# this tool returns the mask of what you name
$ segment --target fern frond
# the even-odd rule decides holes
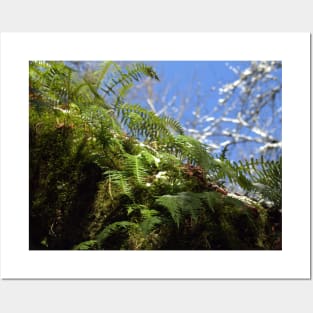
[[[208,152],[205,145],[204,145],[197,140],[191,137],[183,135],[179,135],[174,138],[169,138],[165,145],[162,146],[162,150],[173,154],[177,157],[181,159],[181,161],[185,161],[192,164],[198,165],[207,170],[211,164],[213,159]]]
[[[126,173],[122,171],[112,170],[108,171],[106,171],[105,174],[108,175],[108,191],[112,199],[114,197],[112,193],[112,192],[117,193],[121,195],[123,194],[128,196],[131,197],[132,195],[131,186],[128,180]]]
[[[178,228],[182,220],[186,215],[190,215],[196,221],[199,216],[199,211],[201,207],[201,194],[190,192],[182,192],[176,195],[165,195],[161,196],[156,199],[156,204],[165,207],[169,212],[174,222],[176,223]]]
[[[160,80],[157,74],[152,67],[142,63],[138,63],[136,64],[132,64],[126,67],[126,69],[124,72],[116,63],[115,66],[116,71],[113,74],[114,77],[107,83],[104,83],[104,89],[102,86],[101,90],[106,94],[110,96],[111,95],[117,95],[117,87],[125,87],[131,84],[135,81],[138,82],[144,77],[149,77],[153,79]]]
[[[78,244],[73,247],[73,250],[95,250],[97,245],[97,241],[95,240],[88,240],[90,241],[85,241]]]
[[[173,195],[164,195],[158,198],[157,197],[156,204],[157,204],[166,208],[169,212],[172,218],[178,227],[179,227],[180,222],[182,217],[181,209],[177,202],[177,196]]]
[[[154,226],[161,224],[160,212],[156,210],[150,209],[145,205],[139,204],[132,204],[128,206],[127,205],[127,209],[128,215],[135,213],[140,215],[139,220],[140,220],[139,225],[139,229],[144,235],[145,236],[149,235],[151,231],[156,227]]]
[[[238,167],[236,162],[232,162],[226,159],[214,159],[212,163],[212,165],[209,176],[214,180],[217,181],[222,179],[227,181],[232,184],[237,184],[242,188],[245,190],[250,190],[253,188],[252,183]]]
[[[156,210],[144,209],[140,211],[143,218],[143,220],[139,225],[140,228],[144,235],[145,236],[149,235],[156,225],[160,225],[162,221],[160,217],[159,216],[159,212]]]
[[[101,100],[102,100],[102,98],[100,94],[98,93],[97,89],[91,82],[84,78],[84,81],[85,83],[89,88],[92,93],[96,99]]]
[[[215,160],[216,176],[218,178],[226,178],[231,183],[237,184],[245,190],[250,192],[257,191],[269,200],[274,201],[277,207],[281,207],[282,187],[282,158],[276,161],[265,161],[262,156],[259,160],[251,158],[251,160],[232,162],[228,160]]]
[[[132,177],[135,181],[138,184],[143,186],[144,182],[146,175],[147,175],[145,166],[144,166],[141,154],[137,155],[135,155],[125,154],[125,159],[124,163],[125,167],[125,172],[127,173],[128,177]]]
[[[182,129],[179,123],[170,118],[160,117],[153,112],[138,105],[133,105],[125,103],[121,105],[117,108],[117,115],[120,119],[122,124],[127,128],[133,136],[139,137],[143,137],[149,141],[158,140],[162,140],[162,138],[172,138],[172,132],[170,131],[181,133]]]
[[[139,63],[135,64],[131,64],[131,65],[126,67],[127,73],[130,76],[135,80],[138,81],[142,79],[142,76],[151,77],[149,78],[154,79],[158,81],[160,80],[157,74],[153,68],[143,63]]]
[[[259,191],[263,196],[269,200],[274,202],[275,206],[279,209],[281,209],[282,203],[282,157],[277,161],[273,161],[261,162],[261,169],[256,170],[255,175],[251,178],[255,184],[261,184],[266,187]]]
[[[243,208],[246,204],[239,200],[234,198],[226,197],[221,196],[218,192],[204,192],[200,193],[188,192],[182,192],[175,195],[164,195],[157,198],[156,203],[157,204],[167,208],[177,226],[185,216],[191,216],[196,222],[200,215],[200,208],[204,209],[208,208],[214,213],[218,209],[224,209],[225,206],[239,207]]]
[[[131,228],[138,228],[138,224],[132,222],[126,221],[117,221],[119,222],[115,222],[107,226],[98,234],[97,239],[97,243],[99,248],[103,247],[105,241],[111,236],[116,233],[124,231],[128,231]]]
[[[167,116],[162,116],[161,118],[164,122],[165,125],[169,127],[175,132],[180,135],[183,135],[184,133],[183,127],[181,126],[179,122],[172,118]]]
[[[108,62],[103,62],[101,66],[100,64],[100,69],[96,71],[94,76],[96,79],[95,86],[97,90],[99,89],[101,84],[109,70],[113,62],[111,61],[106,61]]]
[[[220,194],[217,192],[204,192],[202,193],[201,193],[200,197],[203,203],[213,212],[215,212],[217,208],[224,206],[225,198],[222,198]]]
[[[154,155],[146,150],[142,150],[140,153],[140,154],[144,160],[148,165],[158,167],[160,162],[160,158],[158,158],[159,154],[157,152],[157,155]]]
[[[39,105],[48,108],[59,106],[62,108],[68,108],[69,103],[73,102],[81,104],[80,98],[83,93],[86,97],[86,92],[82,93],[81,92],[82,83],[78,83],[78,73],[63,62],[53,61],[46,62],[40,61],[32,61],[29,66],[30,88],[30,100],[31,104]],[[36,101],[31,101],[35,98]]]

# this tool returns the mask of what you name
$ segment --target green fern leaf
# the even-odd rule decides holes
[[[156,204],[160,205],[167,208],[171,216],[178,227],[179,227],[181,221],[184,216],[189,215],[196,221],[199,215],[199,210],[201,206],[201,194],[190,192],[182,192],[176,195],[164,195],[156,199]]]
[[[126,172],[114,170],[109,170],[111,171],[107,171],[103,174],[108,175],[108,179],[109,187],[108,185],[109,191],[109,195],[111,192],[111,196],[113,197],[112,192],[114,191],[119,194],[124,194],[130,197],[132,197],[131,185],[130,184],[128,180]]]
[[[129,177],[133,176],[137,184],[141,185],[145,183],[144,182],[146,175],[146,170],[142,161],[142,157],[141,154],[137,155],[135,155],[125,154],[125,170],[128,176]]]
[[[97,241],[95,240],[88,240],[90,241],[86,241],[79,243],[80,244],[74,246],[73,249],[74,250],[95,250],[95,249],[97,245]]]
[[[144,77],[149,77],[153,79],[159,80],[157,73],[153,69],[153,68],[145,64],[142,63],[132,64],[126,67],[125,71],[122,70],[121,67],[114,63],[115,71],[112,73],[114,78],[111,79],[108,83],[104,83],[105,88],[100,88],[105,94],[110,95],[117,95],[117,88],[120,87],[124,88],[130,85],[135,81],[138,82]]]
[[[149,235],[151,232],[155,227],[157,225],[161,224],[162,220],[161,219],[158,215],[159,215],[159,212],[157,210],[143,209],[141,211],[142,218],[143,216],[143,221],[138,225],[145,236]]]
[[[135,223],[127,221],[118,221],[107,226],[101,231],[97,237],[97,243],[99,248],[103,247],[104,242],[111,236],[117,232],[126,231],[131,228],[138,228],[138,225]]]

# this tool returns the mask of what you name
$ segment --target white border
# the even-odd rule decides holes
[[[218,33],[124,33],[23,33],[3,33],[1,37],[1,274],[2,278],[197,278],[226,279],[270,278],[279,279],[286,278],[305,279],[310,278],[310,167],[310,35],[303,33],[240,33],[236,34]],[[139,60],[283,60],[283,251],[196,251],[192,252],[152,251],[28,251],[28,60]]]

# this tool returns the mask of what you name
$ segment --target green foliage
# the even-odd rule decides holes
[[[107,241],[107,239],[115,234],[119,235],[124,232],[125,234],[129,229],[133,228],[137,228],[139,226],[135,223],[126,221],[119,221],[121,222],[116,222],[111,224],[107,226],[101,231],[97,237],[97,241],[98,247],[103,248],[105,248],[105,241]]]
[[[124,95],[134,84],[144,78],[159,79],[152,68],[144,64],[132,64],[122,70],[115,62],[104,62],[95,73],[87,72],[82,76],[62,62],[30,62],[30,112],[29,116],[30,138],[30,249],[65,249],[84,250],[107,249],[183,249],[275,249],[281,234],[281,160],[268,162],[263,159],[234,163],[227,160],[226,152],[219,158],[214,158],[203,144],[193,138],[184,135],[183,130],[178,122],[166,116],[158,116],[137,104],[124,103]],[[227,193],[220,180],[240,186],[256,200]],[[268,208],[264,205],[269,202],[274,204]]]
[[[30,81],[29,88],[31,104],[38,109],[43,109],[43,107],[52,108],[58,106],[68,109],[71,102],[75,102],[75,98],[77,95],[74,91],[75,82],[77,78],[76,73],[63,62],[30,61],[29,65]]]
[[[162,219],[159,216],[159,212],[156,210],[145,209],[141,209],[141,211],[140,212],[143,218],[143,219],[139,225],[140,228],[144,235],[144,236],[148,236],[153,229],[154,229],[156,225],[158,225],[162,223]]]
[[[183,133],[183,130],[179,123],[171,118],[167,117],[161,117],[157,116],[154,112],[149,111],[139,105],[123,104],[117,108],[117,113],[118,117],[121,117],[121,123],[127,127],[130,132],[131,136],[141,137],[145,138],[150,141],[157,140],[164,138],[171,137],[171,131],[181,134]]]
[[[201,166],[203,169],[208,170],[211,164],[213,159],[208,152],[205,145],[201,143],[195,139],[191,137],[183,135],[179,135],[175,137],[169,137],[167,142],[161,147],[163,151],[165,151],[175,155],[177,157],[182,161]]]
[[[125,154],[125,169],[129,177],[133,177],[135,181],[135,183],[140,185],[144,184],[144,179],[146,175],[144,165],[143,167],[142,157],[139,153],[139,155],[135,155]]]
[[[97,241],[95,240],[88,240],[90,241],[86,241],[79,244],[73,247],[73,250],[95,250],[97,243]]]
[[[174,221],[178,227],[182,220],[185,215],[190,215],[196,221],[199,215],[199,211],[201,206],[201,195],[195,193],[189,192],[182,192],[176,195],[166,195],[159,197],[156,201],[156,203],[165,207],[168,209]]]
[[[262,195],[265,199],[273,201],[276,207],[281,209],[282,195],[282,156],[276,161],[267,161],[262,157],[258,160],[252,159],[248,161],[231,162],[226,159],[222,161],[218,159],[217,163],[221,169],[219,172],[220,178],[227,178],[231,183],[236,183],[246,190],[252,192],[257,192]]]
[[[124,72],[118,64],[114,64],[115,70],[112,77],[109,82],[105,82],[104,87],[101,87],[101,89],[105,94],[110,95],[116,95],[118,94],[116,90],[119,87],[126,87],[131,86],[134,81],[138,82],[144,78],[142,77],[149,77],[153,79],[159,80],[158,74],[154,71],[152,67],[146,65],[141,63],[133,64],[126,67]]]
[[[114,191],[120,195],[127,195],[131,197],[132,195],[131,186],[129,182],[125,172],[121,171],[111,170],[112,171],[107,171],[104,173],[108,175],[108,193],[110,196],[112,200],[113,198],[112,190],[112,186],[113,184]]]

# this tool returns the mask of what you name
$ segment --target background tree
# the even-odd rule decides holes
[[[176,88],[177,92],[173,94],[170,90],[175,90],[175,82],[167,82],[160,87],[158,83],[148,78],[132,89],[128,99],[140,101],[157,114],[165,113],[174,117],[181,122],[186,133],[204,143],[208,145],[213,152],[221,152],[224,148],[228,148],[232,159],[237,159],[264,156],[270,159],[275,159],[281,155],[282,142],[281,137],[282,113],[282,104],[281,100],[282,92],[281,70],[282,66],[281,61],[253,61],[251,62],[229,62],[224,64],[231,73],[233,79],[228,81],[222,79],[213,85],[209,86],[194,73],[190,86],[183,91]],[[163,62],[153,62],[156,67]]]

